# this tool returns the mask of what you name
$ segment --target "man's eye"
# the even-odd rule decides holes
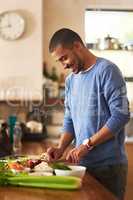
[[[65,61],[67,58],[68,57],[64,56],[61,58],[61,61]]]

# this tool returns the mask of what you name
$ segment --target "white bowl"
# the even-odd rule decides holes
[[[55,174],[58,176],[73,176],[81,178],[83,178],[84,174],[85,176],[86,167],[82,166],[72,165],[67,165],[72,169],[70,170],[65,170],[59,169],[55,169]]]

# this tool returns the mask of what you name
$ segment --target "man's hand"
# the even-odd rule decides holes
[[[63,150],[60,148],[51,147],[47,149],[48,158],[48,162],[52,162],[58,160],[63,154]]]
[[[80,159],[85,156],[88,152],[88,150],[87,146],[86,146],[82,144],[78,147],[74,148],[68,152],[67,157],[66,155],[66,160],[71,163],[79,163]]]

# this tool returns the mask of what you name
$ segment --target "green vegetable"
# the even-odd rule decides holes
[[[12,177],[8,179],[8,180],[11,185],[15,185],[32,187],[46,188],[61,189],[76,189],[80,187],[81,185],[81,180],[79,178],[73,177],[54,176],[44,176],[40,177],[38,176],[34,177],[30,176],[24,176],[22,177]]]
[[[67,189],[71,190],[80,188],[81,186],[81,179],[79,178],[68,176],[70,177],[62,176],[36,176],[22,175],[12,176],[14,175],[4,174],[5,175],[0,174],[0,185],[12,185],[17,186],[34,187],[43,188],[60,189]]]
[[[6,171],[8,172],[0,172],[0,186],[8,185],[8,178],[13,176],[13,173],[11,172]]]
[[[7,186],[9,185],[29,187],[45,188],[58,189],[67,189],[72,190],[77,189],[81,187],[81,179],[76,177],[66,176],[31,176],[26,174],[28,173],[23,173],[15,174],[8,169],[7,166],[7,161],[4,160],[0,162],[0,186]],[[55,163],[51,165],[54,167],[52,168],[60,169],[71,170],[68,166],[63,163]],[[12,159],[9,159],[8,162],[12,161]],[[23,162],[25,161],[24,159]]]
[[[7,162],[3,161],[5,160],[0,160],[0,173],[8,170]]]
[[[3,171],[5,168],[5,162],[0,161],[0,171]]]
[[[68,170],[72,170],[71,169],[68,165],[66,165],[63,163],[55,163],[57,162],[53,163],[51,167],[54,169]]]

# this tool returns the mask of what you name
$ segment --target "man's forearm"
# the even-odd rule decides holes
[[[61,148],[64,153],[65,150],[72,141],[74,137],[73,136],[72,134],[65,132],[67,133],[62,134],[62,135],[59,142],[58,147],[59,148]]]
[[[104,142],[114,137],[114,135],[109,129],[107,126],[102,127],[96,134],[94,134],[91,138],[91,143],[94,147],[95,146]]]

